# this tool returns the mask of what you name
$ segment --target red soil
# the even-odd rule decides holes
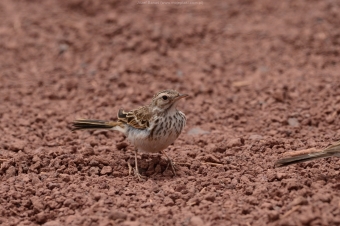
[[[340,190],[339,159],[332,158],[275,169],[274,162],[285,152],[310,148],[322,148],[340,139],[340,5],[338,1],[285,1],[257,0],[206,1],[195,5],[140,4],[136,1],[92,0],[52,0],[48,1],[26,0],[17,1],[1,0],[0,5],[0,197],[0,225],[7,225],[198,225],[340,225]],[[178,177],[173,177],[163,156],[143,154],[139,159],[141,171],[148,176],[144,182],[128,175],[127,161],[133,156],[133,147],[127,144],[123,135],[112,131],[70,132],[70,123],[77,118],[114,119],[119,108],[128,110],[148,103],[154,93],[164,89],[176,89],[191,96],[178,107],[188,116],[187,128],[176,142],[166,150],[178,165]]]

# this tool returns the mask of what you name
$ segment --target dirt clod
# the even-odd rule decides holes
[[[204,224],[203,220],[198,216],[193,216],[195,217],[191,217],[190,220],[190,225],[193,226],[203,226]]]
[[[112,167],[108,166],[104,166],[101,171],[100,173],[101,175],[108,174],[112,173]]]

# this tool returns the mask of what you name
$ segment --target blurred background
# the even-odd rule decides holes
[[[306,108],[315,107],[315,111],[328,108],[327,112],[316,112],[308,118],[297,109],[289,109],[291,114],[298,112],[299,121],[308,121],[307,125],[315,123],[313,116],[317,116],[316,120],[328,117],[331,123],[336,117],[332,107],[338,103],[337,91],[339,78],[337,69],[339,60],[339,31],[336,26],[339,21],[337,1],[320,2],[315,0],[312,5],[302,1],[289,1],[281,2],[244,0],[240,1],[229,1],[189,2],[193,4],[168,4],[164,1],[133,1],[129,2],[111,1],[72,0],[70,1],[3,1],[0,5],[1,15],[1,73],[2,99],[5,104],[29,105],[38,108],[64,112],[63,115],[101,117],[107,118],[114,117],[118,108],[132,108],[148,102],[153,94],[163,89],[175,89],[190,94],[195,101],[187,101],[183,108],[193,114],[191,124],[197,124],[203,121],[227,125],[244,116],[254,116],[254,109],[262,109],[278,101],[296,105],[302,111]],[[314,100],[318,98],[324,91],[327,98],[336,97],[315,104]],[[208,116],[200,117],[203,112],[209,112]],[[10,109],[4,104],[3,109]]]
[[[311,181],[326,180],[337,188],[339,168],[336,160],[322,160],[304,169],[280,169],[278,174],[271,169],[279,154],[289,151],[313,147],[323,147],[340,138],[340,56],[340,2],[331,0],[321,1],[294,0],[282,1],[263,0],[193,1],[181,4],[167,1],[66,0],[1,0],[0,6],[0,159],[20,158],[1,167],[0,174],[6,183],[11,184],[10,177],[29,172],[37,173],[49,170],[72,174],[78,179],[87,174],[98,175],[103,166],[93,166],[88,162],[97,156],[113,160],[115,164],[104,163],[113,167],[113,173],[108,173],[111,186],[118,186],[116,179],[128,177],[125,161],[129,156],[120,151],[128,145],[115,145],[124,141],[124,136],[114,133],[71,133],[69,127],[71,121],[78,118],[115,119],[118,108],[129,110],[148,103],[156,92],[165,89],[174,89],[191,96],[178,106],[188,117],[186,130],[170,149],[170,156],[187,162],[210,161],[225,166],[211,174],[211,167],[202,165],[182,173],[185,181],[189,175],[199,178],[192,187],[207,187],[207,191],[216,192],[220,198],[212,201],[217,209],[211,211],[204,207],[188,207],[186,212],[180,207],[170,211],[184,222],[188,214],[201,214],[202,222],[247,222],[261,225],[271,223],[303,224],[312,222],[329,225],[339,223],[338,198],[332,185],[311,187]],[[86,159],[84,167],[65,172],[77,154]],[[38,223],[47,221],[53,212],[44,210],[42,215],[31,214]],[[8,198],[2,216],[18,216],[7,210],[15,198]],[[62,154],[65,158],[62,169],[52,164]],[[294,205],[306,205],[297,212],[284,215]],[[313,202],[304,200],[291,205],[293,199],[308,196]],[[211,177],[225,182],[217,188]],[[27,207],[17,208],[19,214],[31,208],[28,201]],[[183,203],[199,193],[189,192]],[[151,216],[144,215],[144,222],[153,222]],[[329,210],[326,218],[317,209]],[[329,194],[329,200],[321,199],[323,192]],[[97,173],[89,172],[90,166],[98,168]],[[70,207],[63,204],[54,210]],[[19,161],[28,166],[20,169]],[[59,183],[71,184],[76,182],[72,180]],[[159,214],[156,208],[151,213]],[[65,216],[73,215],[71,210]],[[175,223],[168,219],[169,224]]]

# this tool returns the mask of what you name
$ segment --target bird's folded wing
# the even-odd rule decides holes
[[[126,112],[124,110],[120,109],[118,112],[118,120],[127,124],[135,128],[140,129],[145,129],[149,127],[150,125],[150,120],[152,116],[152,111],[151,113],[148,106],[144,106],[137,109]]]

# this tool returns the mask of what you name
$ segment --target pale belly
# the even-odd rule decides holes
[[[156,153],[160,152],[166,148],[176,140],[182,131],[185,126],[186,122],[185,115],[181,112],[176,110],[168,112],[167,116],[160,121],[159,118],[155,118],[148,128],[144,129],[138,129],[134,127],[127,125],[122,131],[126,135],[128,140],[139,150],[137,151],[152,153]]]
[[[149,138],[150,132],[149,130],[143,130],[135,129],[130,127],[128,134],[128,140],[141,152],[156,153],[160,152],[166,148],[176,140],[178,136],[175,130],[176,129],[171,129],[168,134],[160,136],[157,136],[152,139]]]

